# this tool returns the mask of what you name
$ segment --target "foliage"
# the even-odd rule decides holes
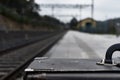
[[[22,24],[30,24],[35,27],[39,27],[40,26],[48,28],[57,29],[61,28],[58,26],[61,25],[61,22],[58,20],[54,18],[47,16],[42,16],[44,17],[40,16],[41,15],[37,12],[40,11],[40,8],[38,4],[36,4],[34,0],[0,0],[0,14],[2,14],[2,15],[7,17]]]
[[[16,10],[18,13],[23,14],[28,11],[30,11],[35,12],[39,10],[39,6],[33,1],[35,0],[0,0],[0,3],[5,6]]]
[[[78,23],[76,18],[74,18],[70,21],[70,25],[71,29],[76,30],[77,26]]]

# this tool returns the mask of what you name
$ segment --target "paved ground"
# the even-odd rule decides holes
[[[103,35],[91,34],[83,33],[75,31],[68,31],[64,37],[56,44],[55,45],[52,49],[48,51],[48,53],[44,56],[52,58],[67,58],[88,59],[104,58],[105,53],[108,47],[112,45],[113,44],[118,43],[120,42],[120,38],[118,36],[118,38],[114,35]],[[114,57],[120,57],[120,53],[118,52],[117,51],[114,55]],[[17,80],[22,80],[22,78],[18,78]]]
[[[108,47],[112,45],[113,44],[118,43],[120,42],[120,38],[116,38],[116,36],[114,35],[101,35],[91,34],[83,33],[75,31],[68,31],[64,37],[44,56],[52,58],[77,58],[81,59],[100,58],[104,58],[105,53]],[[118,52],[113,56],[115,57],[119,57],[120,55]]]

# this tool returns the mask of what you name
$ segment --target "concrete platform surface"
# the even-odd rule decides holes
[[[105,53],[108,47],[112,45],[113,44],[118,43],[120,42],[120,38],[116,38],[116,36],[114,35],[101,35],[93,34],[83,33],[76,31],[68,31],[64,37],[49,51],[48,52],[45,56],[47,57],[54,58],[70,58],[75,59],[73,58],[78,59],[89,59],[104,58]],[[117,51],[114,55],[114,57],[120,57],[120,53],[118,52]]]

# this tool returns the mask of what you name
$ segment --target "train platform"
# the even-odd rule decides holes
[[[112,45],[120,42],[120,38],[118,36],[118,38],[114,35],[102,35],[92,34],[84,33],[76,31],[68,31],[64,36],[58,43],[53,46],[51,50],[49,50],[45,56],[45,57],[54,58],[70,58],[75,59],[73,58],[78,59],[89,59],[104,58],[106,50],[108,49],[108,47]],[[119,56],[120,58],[120,53],[119,55],[116,51],[116,55],[115,53],[114,57],[118,57]]]

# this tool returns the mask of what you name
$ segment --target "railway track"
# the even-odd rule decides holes
[[[18,75],[19,77],[22,72],[23,74],[23,71],[26,67],[33,59],[34,58],[37,56],[43,56],[46,52],[47,51],[49,50],[51,46],[57,42],[65,33],[65,32],[61,33],[60,33],[52,35],[43,39],[40,39],[39,41],[29,44],[31,45],[21,47],[13,50],[12,52],[12,50],[3,52],[4,54],[3,53],[0,57],[0,80],[16,80],[16,78]]]
[[[4,48],[1,48],[1,45],[0,45],[0,57],[3,54],[4,55],[4,53],[9,52],[34,43],[41,40],[46,39],[46,38],[50,37],[56,33],[53,33],[51,32],[51,33],[49,33],[49,35],[47,33],[44,33],[44,34],[43,33],[41,34],[40,32],[39,36],[33,38],[33,37],[26,40],[26,39],[23,39],[23,40],[20,39],[18,37],[19,41],[15,39],[15,40],[13,39],[13,40],[9,40],[9,38],[8,38],[9,41],[7,41],[8,42],[7,44],[13,44],[13,46],[12,45],[8,47],[8,45],[6,45],[5,43]],[[3,42],[3,43],[6,42],[6,40],[4,42],[2,41],[1,42]],[[11,42],[13,42],[11,43]],[[37,35],[38,35],[38,34]],[[17,42],[16,41],[17,41]],[[10,42],[10,43],[9,42]],[[2,45],[3,46],[3,45]]]

